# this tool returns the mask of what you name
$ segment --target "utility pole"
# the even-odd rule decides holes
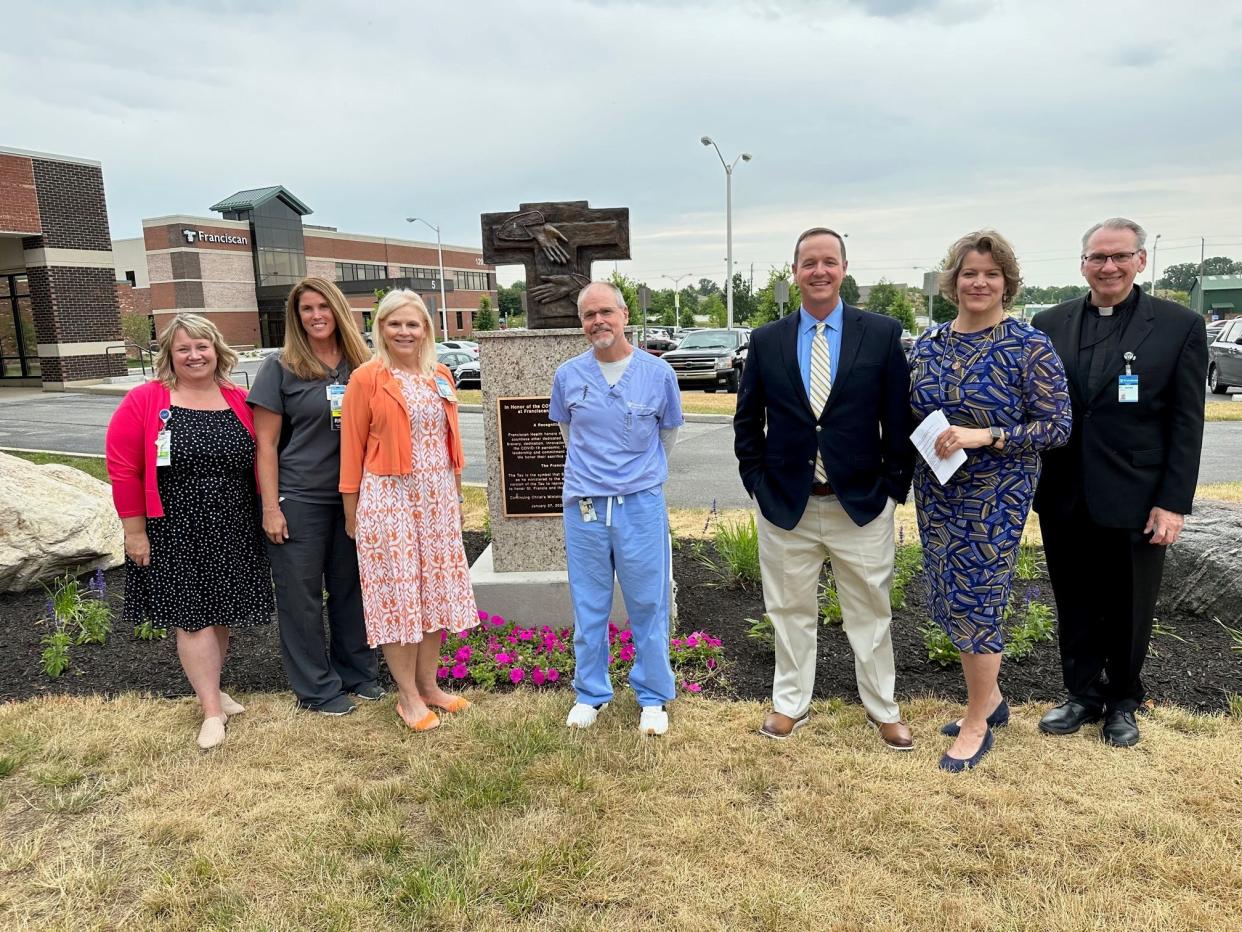
[[[1154,239],[1152,245],[1152,258],[1151,281],[1150,293],[1152,297],[1155,297],[1157,258],[1157,252],[1159,240],[1163,234],[1157,234]]]

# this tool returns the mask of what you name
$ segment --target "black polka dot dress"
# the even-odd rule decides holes
[[[132,625],[148,620],[158,627],[177,627],[193,632],[215,624],[238,628],[270,622],[274,607],[270,569],[264,545],[254,479],[255,441],[232,410],[197,410],[172,406],[168,428],[171,433],[171,465],[158,467],[158,485],[165,516],[146,520],[151,552],[150,566],[139,567],[127,558],[125,622]]]

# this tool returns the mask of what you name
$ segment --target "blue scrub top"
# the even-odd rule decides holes
[[[611,388],[604,379],[592,348],[560,365],[554,377],[550,406],[550,420],[570,425],[562,501],[567,507],[582,498],[628,495],[664,484],[669,474],[666,456],[659,439],[659,430],[680,427],[684,422],[675,373],[667,362],[636,348],[620,380]]]

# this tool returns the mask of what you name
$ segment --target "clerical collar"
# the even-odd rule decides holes
[[[1086,307],[1093,309],[1102,317],[1108,317],[1132,310],[1136,307],[1141,293],[1140,289],[1133,287],[1129,295],[1120,303],[1111,307],[1101,307],[1093,304],[1089,292],[1086,298]]]

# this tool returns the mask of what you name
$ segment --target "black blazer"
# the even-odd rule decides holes
[[[910,486],[913,462],[908,365],[900,343],[901,326],[897,320],[846,305],[843,312],[840,358],[832,361],[833,377],[830,395],[818,423],[813,415],[798,364],[797,339],[800,312],[756,328],[751,337],[734,419],[736,455],[743,484],[769,522],[790,531],[797,525],[805,510],[813,480],[815,451],[818,445],[831,486],[849,517],[860,527],[878,517],[889,497],[904,502]]]
[[[1067,518],[1084,506],[1091,520],[1102,527],[1142,529],[1153,506],[1184,515],[1191,511],[1198,475],[1203,430],[1207,350],[1204,320],[1184,306],[1144,294],[1139,299],[1113,358],[1108,359],[1109,380],[1090,398],[1085,397],[1087,373],[1079,367],[1080,336],[1086,296],[1037,313],[1031,323],[1050,337],[1066,368],[1073,411],[1072,433],[1067,446],[1042,452],[1042,474],[1033,504],[1038,513]],[[1139,402],[1119,403],[1117,377],[1125,372],[1124,352],[1133,352],[1132,373],[1139,377]]]

